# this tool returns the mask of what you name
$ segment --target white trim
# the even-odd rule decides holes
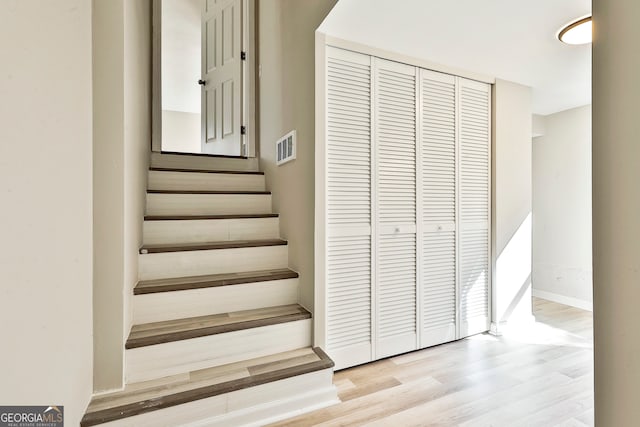
[[[326,47],[325,34],[316,31],[315,38],[315,216],[314,247],[315,251],[314,260],[314,282],[313,339],[314,346],[326,349],[327,345],[326,287],[327,269],[325,256],[327,249],[327,236],[326,213],[327,200],[326,191],[326,133],[326,76],[327,70]]]
[[[256,157],[256,137],[257,133],[256,122],[256,64],[257,51],[255,37],[255,0],[243,0],[243,9],[242,30],[243,34],[242,45],[242,49],[246,54],[246,59],[242,64],[242,72],[243,76],[242,81],[243,88],[242,92],[243,104],[243,113],[242,122],[246,129],[246,134],[242,136],[242,154],[248,157]]]
[[[535,297],[566,305],[585,310],[589,311],[593,311],[593,303],[589,301],[567,296],[551,292],[536,289],[532,289],[532,295]]]
[[[246,61],[242,61],[242,85],[241,96],[243,104],[241,121],[246,130],[246,135],[242,135],[241,144],[241,154],[251,158],[257,157],[256,139],[257,132],[256,123],[256,62],[257,52],[255,36],[255,15],[256,11],[255,0],[242,0],[242,33],[241,50],[247,53]],[[152,80],[151,102],[152,114],[152,125],[151,152],[162,152],[162,82],[161,55],[162,33],[161,27],[162,17],[161,0],[153,0],[152,7],[152,64],[151,68]]]
[[[371,207],[370,218],[371,236],[370,234],[371,268],[371,280],[370,284],[371,288],[371,309],[370,316],[371,328],[370,332],[371,336],[371,351],[370,360],[376,360],[380,347],[379,342],[378,323],[379,317],[378,312],[379,302],[378,287],[379,267],[377,262],[378,258],[378,244],[380,231],[379,222],[377,196],[378,198],[378,177],[377,173],[378,167],[377,121],[376,96],[377,75],[376,70],[379,60],[380,59],[370,56],[370,140],[370,151],[371,155],[370,174],[371,178],[370,183],[370,201]]]
[[[454,156],[455,172],[454,170],[455,188],[455,212],[454,216],[455,236],[454,234],[455,260],[455,340],[462,338],[462,322],[461,309],[462,305],[461,292],[462,285],[460,264],[461,254],[460,248],[461,236],[461,217],[460,213],[461,199],[460,195],[461,189],[460,180],[461,182],[460,166],[461,162],[460,149],[461,144],[460,137],[460,123],[461,119],[460,108],[460,78],[456,76],[454,79],[454,116],[454,139],[455,143]]]
[[[420,58],[402,54],[378,48],[372,46],[335,37],[319,32],[316,34],[322,34],[327,45],[353,51],[359,53],[365,54],[391,61],[398,62],[422,68],[465,78],[491,84],[495,83],[495,77],[484,74],[449,66]]]
[[[153,0],[152,7],[152,62],[151,66],[152,80],[151,105],[152,107],[152,126],[151,151],[156,152],[161,152],[162,144],[162,105],[161,82],[161,15],[161,0]]]
[[[416,333],[417,339],[416,348],[420,349],[426,347],[424,333],[424,309],[423,311],[424,299],[423,295],[424,289],[423,285],[424,253],[424,227],[423,182],[422,154],[423,136],[423,100],[422,85],[425,72],[416,66],[416,80],[415,84],[416,108],[416,132],[415,136],[416,184],[415,190],[416,200],[416,210],[415,214],[416,222],[416,270]]]

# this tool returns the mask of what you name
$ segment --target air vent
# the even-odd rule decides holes
[[[276,155],[277,165],[283,164],[295,159],[296,157],[296,131],[294,130],[289,133],[278,140],[276,144]]]

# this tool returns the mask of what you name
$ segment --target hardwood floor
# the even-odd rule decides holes
[[[498,427],[505,426],[576,427],[593,426],[593,366],[592,313],[540,299],[534,299],[535,325],[512,331],[505,336],[497,337],[486,334],[336,372],[334,379],[342,403],[272,425],[277,426],[431,426]]]

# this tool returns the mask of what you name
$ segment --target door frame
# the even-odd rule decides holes
[[[242,156],[249,157],[257,157],[256,101],[256,64],[257,56],[256,29],[256,0],[242,0],[243,11],[242,16],[242,51],[246,53],[246,59],[242,63],[242,112],[241,125],[245,127],[246,131],[242,141]],[[151,151],[156,152],[162,152],[162,95],[161,44],[162,0],[153,0],[152,5],[152,62],[151,66],[152,78],[151,108],[152,112]]]

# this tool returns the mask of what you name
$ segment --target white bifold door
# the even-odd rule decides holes
[[[325,142],[318,150],[324,189],[318,193],[317,239],[322,239],[315,257],[324,292],[318,310],[318,342],[334,360],[338,369],[454,340],[489,330],[490,228],[490,85],[350,51],[327,47],[325,75]]]

